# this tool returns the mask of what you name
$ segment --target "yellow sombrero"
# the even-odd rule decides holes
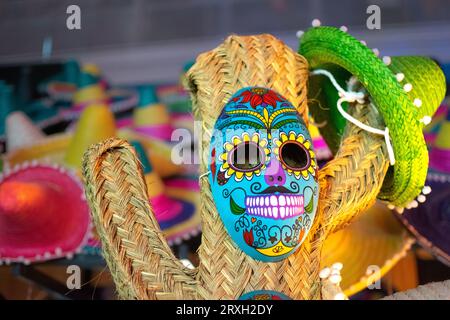
[[[322,268],[329,266],[337,262],[341,262],[344,266],[341,272],[342,278],[341,287],[346,295],[350,296],[366,288],[370,284],[382,277],[407,253],[414,241],[407,231],[401,224],[392,214],[386,206],[380,203],[376,203],[373,207],[363,214],[354,222],[347,227],[331,235],[325,242],[321,262]],[[377,272],[372,274],[373,269],[369,266],[375,266]]]

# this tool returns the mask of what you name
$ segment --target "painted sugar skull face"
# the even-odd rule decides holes
[[[291,103],[275,92],[264,88],[250,87],[241,90],[234,94],[217,119],[211,139],[209,164],[211,172],[209,176],[215,205],[224,224],[233,241],[247,254],[255,259],[268,262],[279,261],[289,256],[301,245],[310,229],[315,216],[318,201],[317,164],[312,145],[312,140],[302,119]]]

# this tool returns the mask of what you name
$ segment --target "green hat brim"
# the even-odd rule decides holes
[[[342,87],[346,87],[345,83],[353,74],[367,90],[371,101],[376,107],[389,130],[393,146],[396,162],[390,169],[384,181],[379,198],[400,207],[404,207],[420,193],[424,185],[428,167],[428,153],[422,131],[423,125],[420,120],[424,115],[432,116],[445,95],[445,78],[438,66],[430,59],[419,57],[406,57],[392,58],[392,70],[366,46],[345,32],[333,27],[318,27],[310,29],[301,36],[299,53],[307,59],[311,69],[325,69],[331,72]],[[310,111],[317,123],[324,123],[320,127],[321,133],[332,151],[336,153],[346,123],[337,111],[336,103],[339,97],[329,80],[322,76],[314,76],[309,79],[308,97],[310,102]],[[413,91],[407,93],[396,79],[395,75],[401,68],[405,76],[403,83],[412,83]],[[414,95],[421,98],[423,104],[421,109],[413,105]],[[427,90],[419,89],[424,86]],[[344,104],[344,109],[349,107]]]

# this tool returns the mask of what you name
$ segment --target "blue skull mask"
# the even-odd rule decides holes
[[[317,164],[310,135],[302,119],[292,104],[274,91],[265,88],[251,87],[242,89],[233,95],[222,111],[216,122],[211,140],[210,149],[209,168],[211,172],[209,176],[214,202],[227,231],[235,243],[247,254],[255,259],[267,262],[281,261],[297,250],[312,226],[318,202]]]

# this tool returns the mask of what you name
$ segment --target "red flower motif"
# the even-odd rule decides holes
[[[253,88],[242,92],[240,96],[232,99],[235,103],[241,96],[243,98],[241,102],[244,103],[250,102],[251,107],[254,108],[257,106],[262,104],[269,105],[275,108],[277,101],[282,101],[281,97],[273,91],[268,89],[262,88]]]
[[[254,241],[254,237],[252,228],[249,230],[244,230],[243,233],[243,237],[246,243],[250,246],[252,246]]]

